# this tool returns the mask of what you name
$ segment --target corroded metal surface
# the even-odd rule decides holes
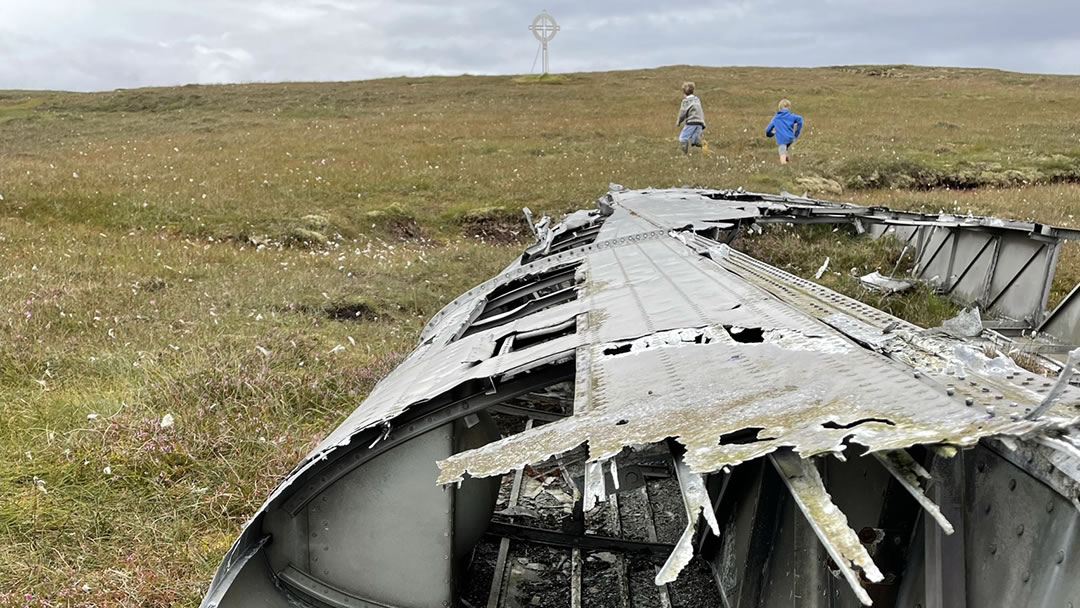
[[[592,254],[587,259],[584,289],[589,328],[583,338],[591,390],[574,408],[584,413],[442,461],[440,483],[454,482],[466,474],[481,476],[501,474],[521,464],[540,460],[588,442],[591,460],[609,459],[625,447],[673,437],[687,448],[687,461],[696,473],[709,473],[789,446],[803,456],[842,451],[846,440],[876,451],[900,449],[919,444],[971,445],[982,437],[1023,434],[1065,426],[1064,420],[1022,421],[965,405],[968,391],[953,392],[927,375],[943,378],[958,371],[968,387],[976,377],[1009,403],[1030,407],[1042,400],[1036,386],[1010,379],[978,358],[978,352],[965,359],[954,354],[963,341],[906,331],[883,336],[881,329],[862,323],[862,335],[883,337],[876,352],[862,347],[837,327],[836,312],[821,322],[764,289],[765,282],[740,274],[728,258],[718,263],[695,254],[675,238],[637,243]],[[754,442],[726,446],[720,438],[750,428],[760,429]],[[750,328],[761,335],[755,342],[743,343],[733,328]],[[636,345],[619,341],[646,335]],[[667,339],[675,331],[692,338]],[[851,319],[846,327],[851,331],[861,323]],[[1080,403],[1074,390],[1070,404]],[[620,207],[610,221],[618,221]]]
[[[683,459],[678,457],[675,461],[675,469],[687,511],[687,526],[666,563],[658,570],[654,580],[656,585],[661,586],[674,581],[691,560],[694,554],[694,541],[699,519],[703,517],[714,535],[719,536],[721,532],[702,476],[692,472]]]
[[[892,451],[873,454],[878,460],[902,485],[936,522],[946,534],[954,533],[954,527],[941,512],[940,508],[925,495],[920,484],[920,480],[931,480],[930,474],[904,450],[896,450]]]
[[[815,466],[811,463],[785,452],[770,457],[804,515],[862,604],[872,606],[872,600],[863,588],[856,567],[872,582],[880,582],[884,577],[854,531],[849,527],[847,518],[832,501]]]
[[[319,513],[346,513],[355,538],[334,538],[341,555],[361,556],[365,521],[394,522],[354,511],[366,491],[393,492],[406,481],[389,476],[364,482],[375,470],[367,461],[394,450],[398,461],[432,428],[452,435],[454,447],[438,460],[438,477],[419,482],[444,485],[462,498],[419,505],[411,519],[428,525],[449,519],[444,503],[477,505],[483,478],[521,471],[552,459],[575,515],[560,525],[573,530],[590,510],[609,508],[618,492],[644,487],[640,471],[671,468],[679,482],[673,492],[687,509],[673,535],[681,537],[667,565],[655,571],[657,584],[675,584],[696,570],[687,565],[716,536],[729,547],[735,532],[719,528],[717,509],[739,509],[739,482],[727,485],[727,473],[766,456],[773,461],[798,511],[838,565],[854,601],[922,597],[909,576],[900,590],[866,586],[866,580],[887,586],[925,564],[906,552],[909,538],[882,545],[877,515],[911,532],[918,515],[897,515],[893,489],[948,533],[971,522],[949,521],[922,490],[932,486],[921,458],[964,457],[960,449],[979,445],[994,451],[1075,506],[1080,445],[1074,434],[1080,399],[1076,388],[1024,370],[1006,357],[984,352],[986,341],[930,332],[747,256],[723,243],[740,230],[767,222],[854,222],[861,229],[916,239],[920,230],[978,230],[1054,241],[1079,235],[1043,225],[978,218],[935,217],[733,190],[679,190],[614,191],[599,201],[599,210],[573,214],[556,226],[544,217],[533,227],[538,241],[506,270],[447,304],[426,326],[413,353],[276,488],[225,558],[203,606],[245,606],[262,597],[265,605],[308,605],[303,597],[328,606],[372,596],[364,574],[330,581],[331,567],[313,568],[314,542],[304,532]],[[880,504],[838,510],[817,467],[867,454],[879,473]],[[550,422],[476,440],[477,415],[528,413],[510,400],[570,379],[561,411],[538,418]],[[791,576],[820,581],[811,553],[765,559],[770,547],[759,547],[754,563],[788,563]],[[592,568],[576,547],[565,563],[579,602],[583,598],[582,571]],[[464,583],[453,576],[419,582],[431,598]],[[400,564],[431,549],[415,541],[392,552]],[[722,496],[711,496],[708,481],[725,472]],[[973,262],[955,282],[970,281],[986,264]],[[753,520],[755,538],[769,538],[768,520]],[[775,538],[802,539],[798,529],[774,533]],[[786,578],[774,572],[774,591],[781,594]],[[779,514],[775,496],[773,504],[753,507]],[[568,466],[579,467],[575,484],[569,482]],[[858,536],[848,520],[865,522]],[[450,523],[441,542],[456,535]],[[700,516],[710,531],[698,534]]]

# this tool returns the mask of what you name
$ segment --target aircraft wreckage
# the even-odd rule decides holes
[[[1029,222],[896,211],[736,190],[615,190],[598,201],[597,209],[572,213],[556,226],[544,217],[533,226],[538,241],[502,273],[455,299],[428,323],[414,352],[276,488],[225,557],[202,604],[207,607],[385,607],[611,606],[838,607],[865,605],[937,608],[1008,606],[1080,607],[1080,390],[1070,385],[1080,314],[1077,290],[1052,312],[1044,310],[1060,244],[1079,232]],[[928,331],[738,252],[728,245],[736,232],[774,223],[848,223],[869,236],[891,234],[913,248],[914,277],[932,281],[940,292],[994,314],[997,324],[969,331]],[[1018,345],[1039,361],[1034,374],[1000,353]]]

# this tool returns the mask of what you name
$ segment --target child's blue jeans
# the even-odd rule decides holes
[[[684,126],[679,136],[679,142],[689,142],[692,144],[699,141],[703,127],[700,125],[688,125],[690,124]]]

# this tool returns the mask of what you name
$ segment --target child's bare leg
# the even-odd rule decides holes
[[[788,164],[788,145],[782,143],[779,147],[779,156],[781,164]]]

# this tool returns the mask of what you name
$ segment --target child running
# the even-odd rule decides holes
[[[702,147],[703,154],[707,153],[707,146],[701,133],[705,128],[705,118],[700,100],[694,93],[696,85],[692,82],[683,82],[682,89],[685,97],[681,104],[677,122],[677,126],[682,126],[686,122],[679,136],[680,147],[684,154],[688,154],[690,146]]]
[[[781,164],[788,164],[789,151],[795,140],[800,135],[803,125],[803,118],[799,115],[795,114],[790,111],[791,104],[789,100],[783,98],[779,103],[777,112],[766,127],[766,137],[771,138],[775,135],[778,146],[780,160]]]

